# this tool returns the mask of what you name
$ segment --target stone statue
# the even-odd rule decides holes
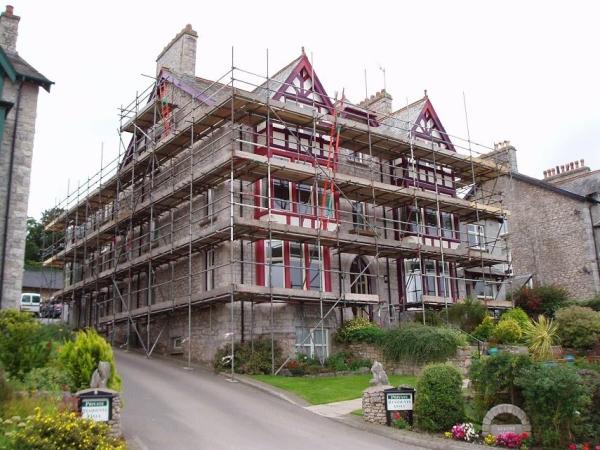
[[[369,382],[370,386],[389,385],[389,381],[386,373],[381,363],[376,360],[371,368],[371,373],[373,374],[373,378]]]
[[[111,371],[110,363],[105,361],[101,361],[98,363],[98,367],[93,373],[90,384],[90,388],[107,388],[108,380],[110,376],[110,369]]]

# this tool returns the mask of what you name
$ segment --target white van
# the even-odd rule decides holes
[[[20,311],[30,312],[39,317],[40,310],[41,296],[37,293],[22,293],[21,297],[20,306]]]

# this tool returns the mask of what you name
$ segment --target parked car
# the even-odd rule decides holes
[[[22,293],[20,303],[20,310],[32,313],[36,316],[40,316],[40,308],[41,298],[40,294],[36,293]]]

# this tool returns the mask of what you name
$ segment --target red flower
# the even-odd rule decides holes
[[[577,445],[573,443],[569,445],[568,448],[570,450],[577,450]]]
[[[397,420],[402,418],[400,412],[398,411],[393,411],[391,415],[391,416],[393,420]]]

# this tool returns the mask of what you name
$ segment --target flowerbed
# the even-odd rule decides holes
[[[446,438],[462,441],[485,444],[485,445],[513,449],[528,449],[531,444],[529,433],[521,433],[507,432],[496,435],[490,434],[483,436],[475,430],[475,426],[471,423],[461,423],[453,426],[450,432],[443,433]]]

